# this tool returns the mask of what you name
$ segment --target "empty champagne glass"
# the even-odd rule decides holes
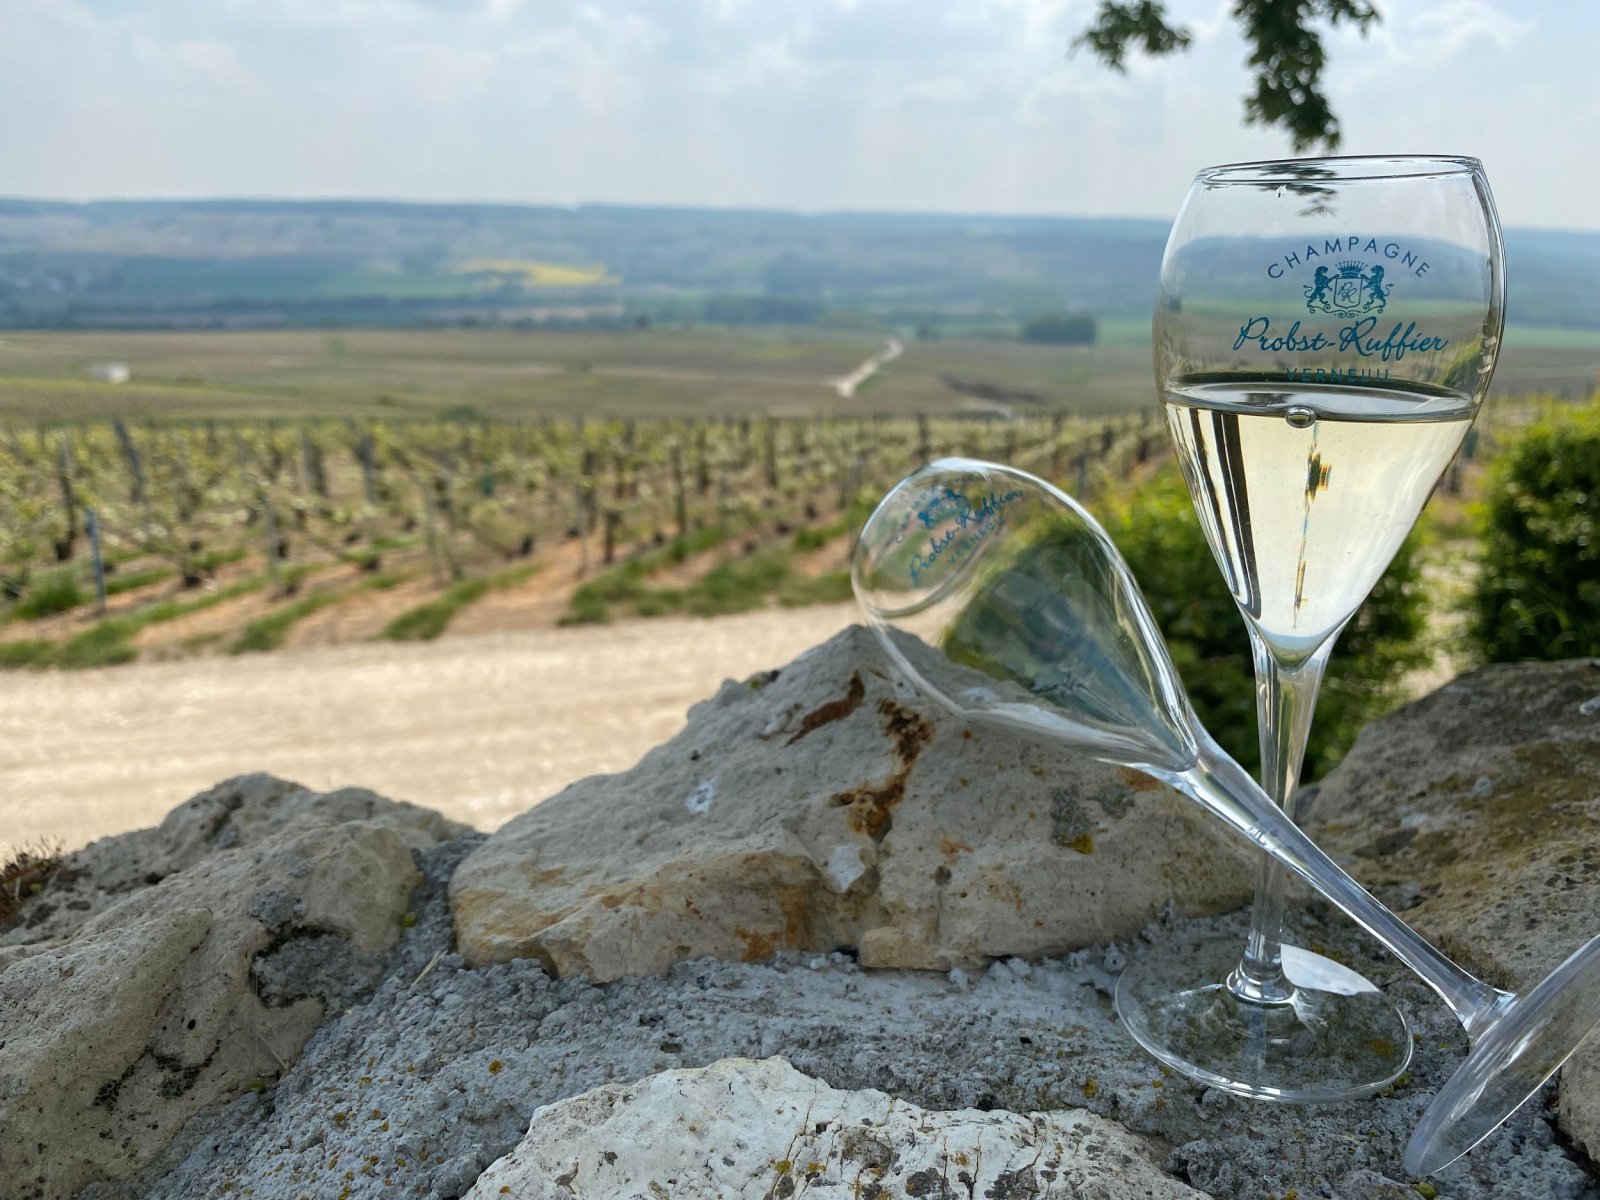
[[[1335,639],[1389,563],[1465,435],[1490,383],[1503,321],[1503,268],[1499,228],[1484,172],[1477,160],[1436,157],[1318,159],[1233,165],[1200,171],[1172,229],[1163,263],[1153,326],[1155,371],[1163,409],[1203,530],[1248,627],[1254,658],[1263,786],[1293,819],[1296,788],[1322,675]],[[1209,1084],[1242,1094],[1294,1100],[1334,1100],[1369,1094],[1393,1080],[1404,1066],[1411,1039],[1397,1009],[1381,1018],[1370,990],[1351,1001],[1349,972],[1302,950],[1285,963],[1281,943],[1285,873],[1264,858],[1244,953],[1221,942],[1153,951],[1126,973],[1116,1004],[1132,1034],[1162,1061]],[[1328,1044],[1361,1035],[1375,1050],[1364,1078],[1337,1068]]]
[[[974,721],[1002,725],[1078,747],[1098,759],[1141,770],[1201,805],[1319,891],[1384,944],[1439,994],[1464,1024],[1473,1050],[1429,1107],[1408,1145],[1404,1167],[1415,1175],[1434,1173],[1477,1144],[1547,1080],[1600,1020],[1600,937],[1586,944],[1531,990],[1515,996],[1481,982],[1426,942],[1329,859],[1199,725],[1141,594],[1112,542],[1088,514],[1050,484],[1010,467],[950,458],[921,469],[895,487],[866,522],[852,562],[852,583],[869,622],[900,669],[930,696]],[[1366,1045],[1359,1031],[1319,1042],[1324,1059],[1306,1064],[1328,1078],[1358,1077],[1389,1055]],[[1383,997],[1341,967],[1325,980],[1351,991],[1358,1025],[1364,1005],[1382,1014]]]

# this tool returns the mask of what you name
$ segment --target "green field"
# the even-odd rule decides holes
[[[14,333],[0,335],[0,418],[56,422],[113,418],[198,419],[632,417],[953,415],[968,411],[1112,416],[1139,410],[1153,402],[1147,321],[1129,318],[1102,322],[1103,343],[1093,347],[1050,347],[997,339],[907,340],[903,354],[846,400],[833,384],[882,347],[885,339],[871,334],[802,330],[656,329],[628,332],[527,332],[507,330]],[[1600,333],[1512,327],[1494,386],[1501,395],[1548,392],[1569,397],[1589,394],[1600,371]],[[91,364],[127,363],[133,377],[125,384],[99,383],[88,376]]]
[[[789,416],[950,414],[987,407],[971,394],[974,385],[1018,394],[1006,401],[1028,411],[1106,414],[1147,401],[1148,349],[1138,344],[1059,348],[986,340],[915,341],[852,399],[839,397],[833,383],[883,347],[884,338],[856,333],[697,329],[598,333],[446,330],[418,332],[23,333],[0,335],[0,415],[33,421],[145,417],[177,419],[351,417],[671,417],[745,415]],[[123,385],[97,382],[88,375],[92,363],[127,363],[133,378]]]

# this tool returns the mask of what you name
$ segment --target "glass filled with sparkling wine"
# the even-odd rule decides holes
[[[1263,786],[1291,817],[1311,719],[1327,660],[1337,637],[1388,565],[1465,436],[1490,383],[1503,326],[1504,270],[1499,224],[1481,163],[1467,158],[1406,156],[1334,158],[1226,165],[1199,172],[1168,238],[1154,316],[1154,365],[1161,404],[1202,528],[1249,630],[1256,675]],[[1298,1100],[1336,1100],[1371,1094],[1394,1080],[1408,1064],[1412,1038],[1402,1014],[1359,974],[1303,949],[1281,945],[1285,872],[1264,858],[1247,943],[1163,946],[1131,965],[1118,985],[1117,1007],[1131,1035],[1166,1064],[1235,1093]]]

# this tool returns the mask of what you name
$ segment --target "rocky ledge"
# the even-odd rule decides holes
[[[1403,1005],[1419,1037],[1410,1075],[1372,1100],[1309,1109],[1241,1101],[1164,1072],[1120,1033],[1109,1001],[1117,969],[1146,943],[1221,931],[1242,937],[1249,865],[1204,815],[1136,776],[1001,734],[974,732],[898,684],[869,637],[851,630],[780,670],[730,685],[691,712],[687,729],[625,774],[581,781],[489,837],[356,788],[322,795],[263,775],[230,780],[177,808],[161,826],[87,846],[19,900],[0,945],[0,1197],[426,1197],[1036,1197],[1599,1197],[1600,1048],[1589,1046],[1503,1129],[1439,1179],[1414,1182],[1399,1167],[1409,1129],[1467,1050],[1464,1034],[1427,990],[1319,903],[1298,908],[1295,937],[1359,968]],[[1478,671],[1370,728],[1315,801],[1319,834],[1349,867],[1468,965],[1508,984],[1539,976],[1600,925],[1600,663],[1576,662]]]

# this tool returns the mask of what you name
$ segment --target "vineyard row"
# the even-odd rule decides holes
[[[1166,437],[1151,417],[1105,422],[1059,416],[1015,419],[791,419],[691,421],[378,422],[97,424],[0,433],[0,585],[6,602],[4,640],[29,643],[85,637],[95,622],[169,620],[213,603],[230,590],[261,588],[288,613],[338,604],[360,579],[372,588],[416,577],[465,604],[559,560],[603,591],[605,573],[626,567],[634,580],[715,550],[719,560],[784,546],[801,551],[847,535],[862,506],[919,463],[951,453],[998,459],[1039,472],[1088,495],[1165,449]],[[332,599],[308,587],[323,577],[343,581]]]

